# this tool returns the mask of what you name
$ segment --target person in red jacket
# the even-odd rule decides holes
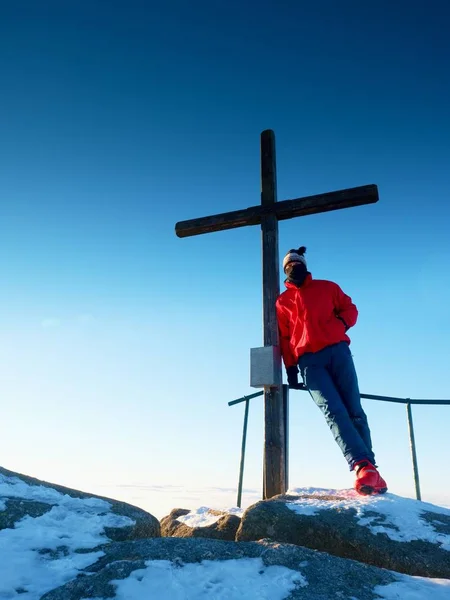
[[[352,300],[336,283],[325,280],[315,280],[307,269],[305,246],[288,251],[283,261],[286,289],[277,299],[276,308],[280,339],[281,354],[286,368],[288,383],[291,387],[298,387],[298,376],[299,368],[305,386],[324,417],[351,470],[356,472],[355,489],[361,494],[385,493],[388,489],[386,483],[377,470],[367,417],[362,407],[357,376],[349,346],[351,341],[346,331],[357,322],[358,312]]]

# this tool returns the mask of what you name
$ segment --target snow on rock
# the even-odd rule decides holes
[[[288,491],[288,495],[293,496],[297,495],[299,499],[294,499],[287,504],[289,508],[299,514],[314,516],[321,510],[355,510],[358,525],[367,527],[373,534],[384,533],[392,540],[403,542],[404,541],[421,540],[436,544],[443,549],[450,551],[450,509],[419,501],[390,494],[371,496],[360,496],[353,490],[338,490],[299,488]],[[333,502],[325,498],[336,498]]]
[[[211,598],[229,598],[235,600],[248,600],[252,598],[272,600],[285,600],[296,588],[308,585],[304,576],[298,572],[283,566],[265,566],[261,558],[242,558],[223,561],[204,560],[200,563],[185,564],[182,568],[174,566],[172,562],[164,560],[146,562],[145,569],[135,571],[128,579],[114,582],[117,586],[116,595],[117,600],[127,600],[131,598],[163,598],[173,600],[211,600]]]
[[[23,600],[37,600],[46,592],[74,578],[84,569],[104,555],[100,547],[114,539],[125,539],[137,537],[139,528],[149,533],[153,523],[155,532],[159,534],[156,519],[134,507],[60,487],[0,469],[0,598],[12,599],[20,595]]]
[[[426,579],[407,576],[289,544],[280,544],[267,541],[238,543],[206,539],[161,538],[112,544],[105,548],[105,556],[100,559],[91,573],[47,594],[42,600],[77,600],[81,598],[94,598],[98,600],[111,597],[121,600],[146,600],[150,598],[169,600],[291,600],[327,600],[334,598],[341,600],[373,600],[377,598],[388,600],[447,600],[450,580]]]
[[[244,511],[244,510],[236,507],[216,509],[212,509],[208,507],[202,506],[195,510],[192,510],[188,513],[179,517],[178,516],[178,521],[187,525],[192,528],[197,527],[207,527],[216,523],[225,514],[232,514],[241,517]]]
[[[82,598],[103,599],[107,594],[120,600],[145,600],[151,598],[166,600],[279,600],[324,600],[330,598],[368,600],[374,600],[373,586],[385,586],[397,581],[396,575],[387,571],[291,545],[270,543],[265,541],[240,543],[206,539],[161,538],[157,539],[113,544],[105,550],[106,556],[99,559],[94,572],[87,577],[80,578],[46,595],[42,600],[73,600]]]
[[[382,600],[449,600],[450,596],[450,580],[438,579],[430,579],[398,575],[398,581],[392,583],[384,586],[375,586],[374,591]]]
[[[199,537],[234,541],[240,522],[240,515],[244,512],[238,508],[234,508],[219,510],[211,509],[202,505],[197,510],[179,509],[173,509],[169,515],[161,520],[161,534],[165,537]]]
[[[239,542],[267,538],[286,543],[292,543],[411,575],[450,578],[450,509],[389,494],[362,497],[352,490],[332,490],[312,488],[291,489],[287,494],[256,503],[244,512],[236,537]]]

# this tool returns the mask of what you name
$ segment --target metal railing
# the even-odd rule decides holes
[[[420,482],[418,468],[414,429],[411,405],[450,405],[450,400],[417,399],[392,397],[360,393],[361,398],[372,400],[406,404],[408,430],[416,496],[416,500],[421,500]],[[263,395],[265,391],[260,391],[244,397],[228,402],[228,406],[232,406],[244,402],[246,403],[245,407],[240,464],[237,501],[237,507],[241,507],[246,444],[249,409],[249,400]],[[286,433],[285,438],[287,447],[288,439],[288,415],[289,389],[296,389],[302,391],[308,391],[302,383],[297,386],[292,388],[287,385],[283,385],[283,395],[285,427]],[[288,453],[286,447],[285,457],[287,461]],[[286,463],[286,473],[288,472]]]

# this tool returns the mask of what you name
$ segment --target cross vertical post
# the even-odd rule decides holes
[[[286,467],[285,424],[283,403],[281,357],[277,352],[275,370],[275,385],[270,387],[264,386],[264,421],[265,425],[264,450],[263,495],[264,499],[286,492]],[[263,340],[264,346],[278,347],[278,329],[275,304],[280,291],[279,274],[278,219],[273,211],[261,217],[262,245],[263,307]],[[261,133],[261,204],[263,208],[271,208],[277,201],[275,137],[273,130],[266,130]]]

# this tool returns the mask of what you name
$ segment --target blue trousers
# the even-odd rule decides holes
[[[375,457],[373,452],[370,432],[367,417],[361,405],[359,388],[356,371],[349,347],[346,341],[326,347],[318,352],[305,354],[301,356],[298,363],[304,383],[314,401],[324,415],[325,419],[351,470],[356,462],[367,458],[375,466]]]

